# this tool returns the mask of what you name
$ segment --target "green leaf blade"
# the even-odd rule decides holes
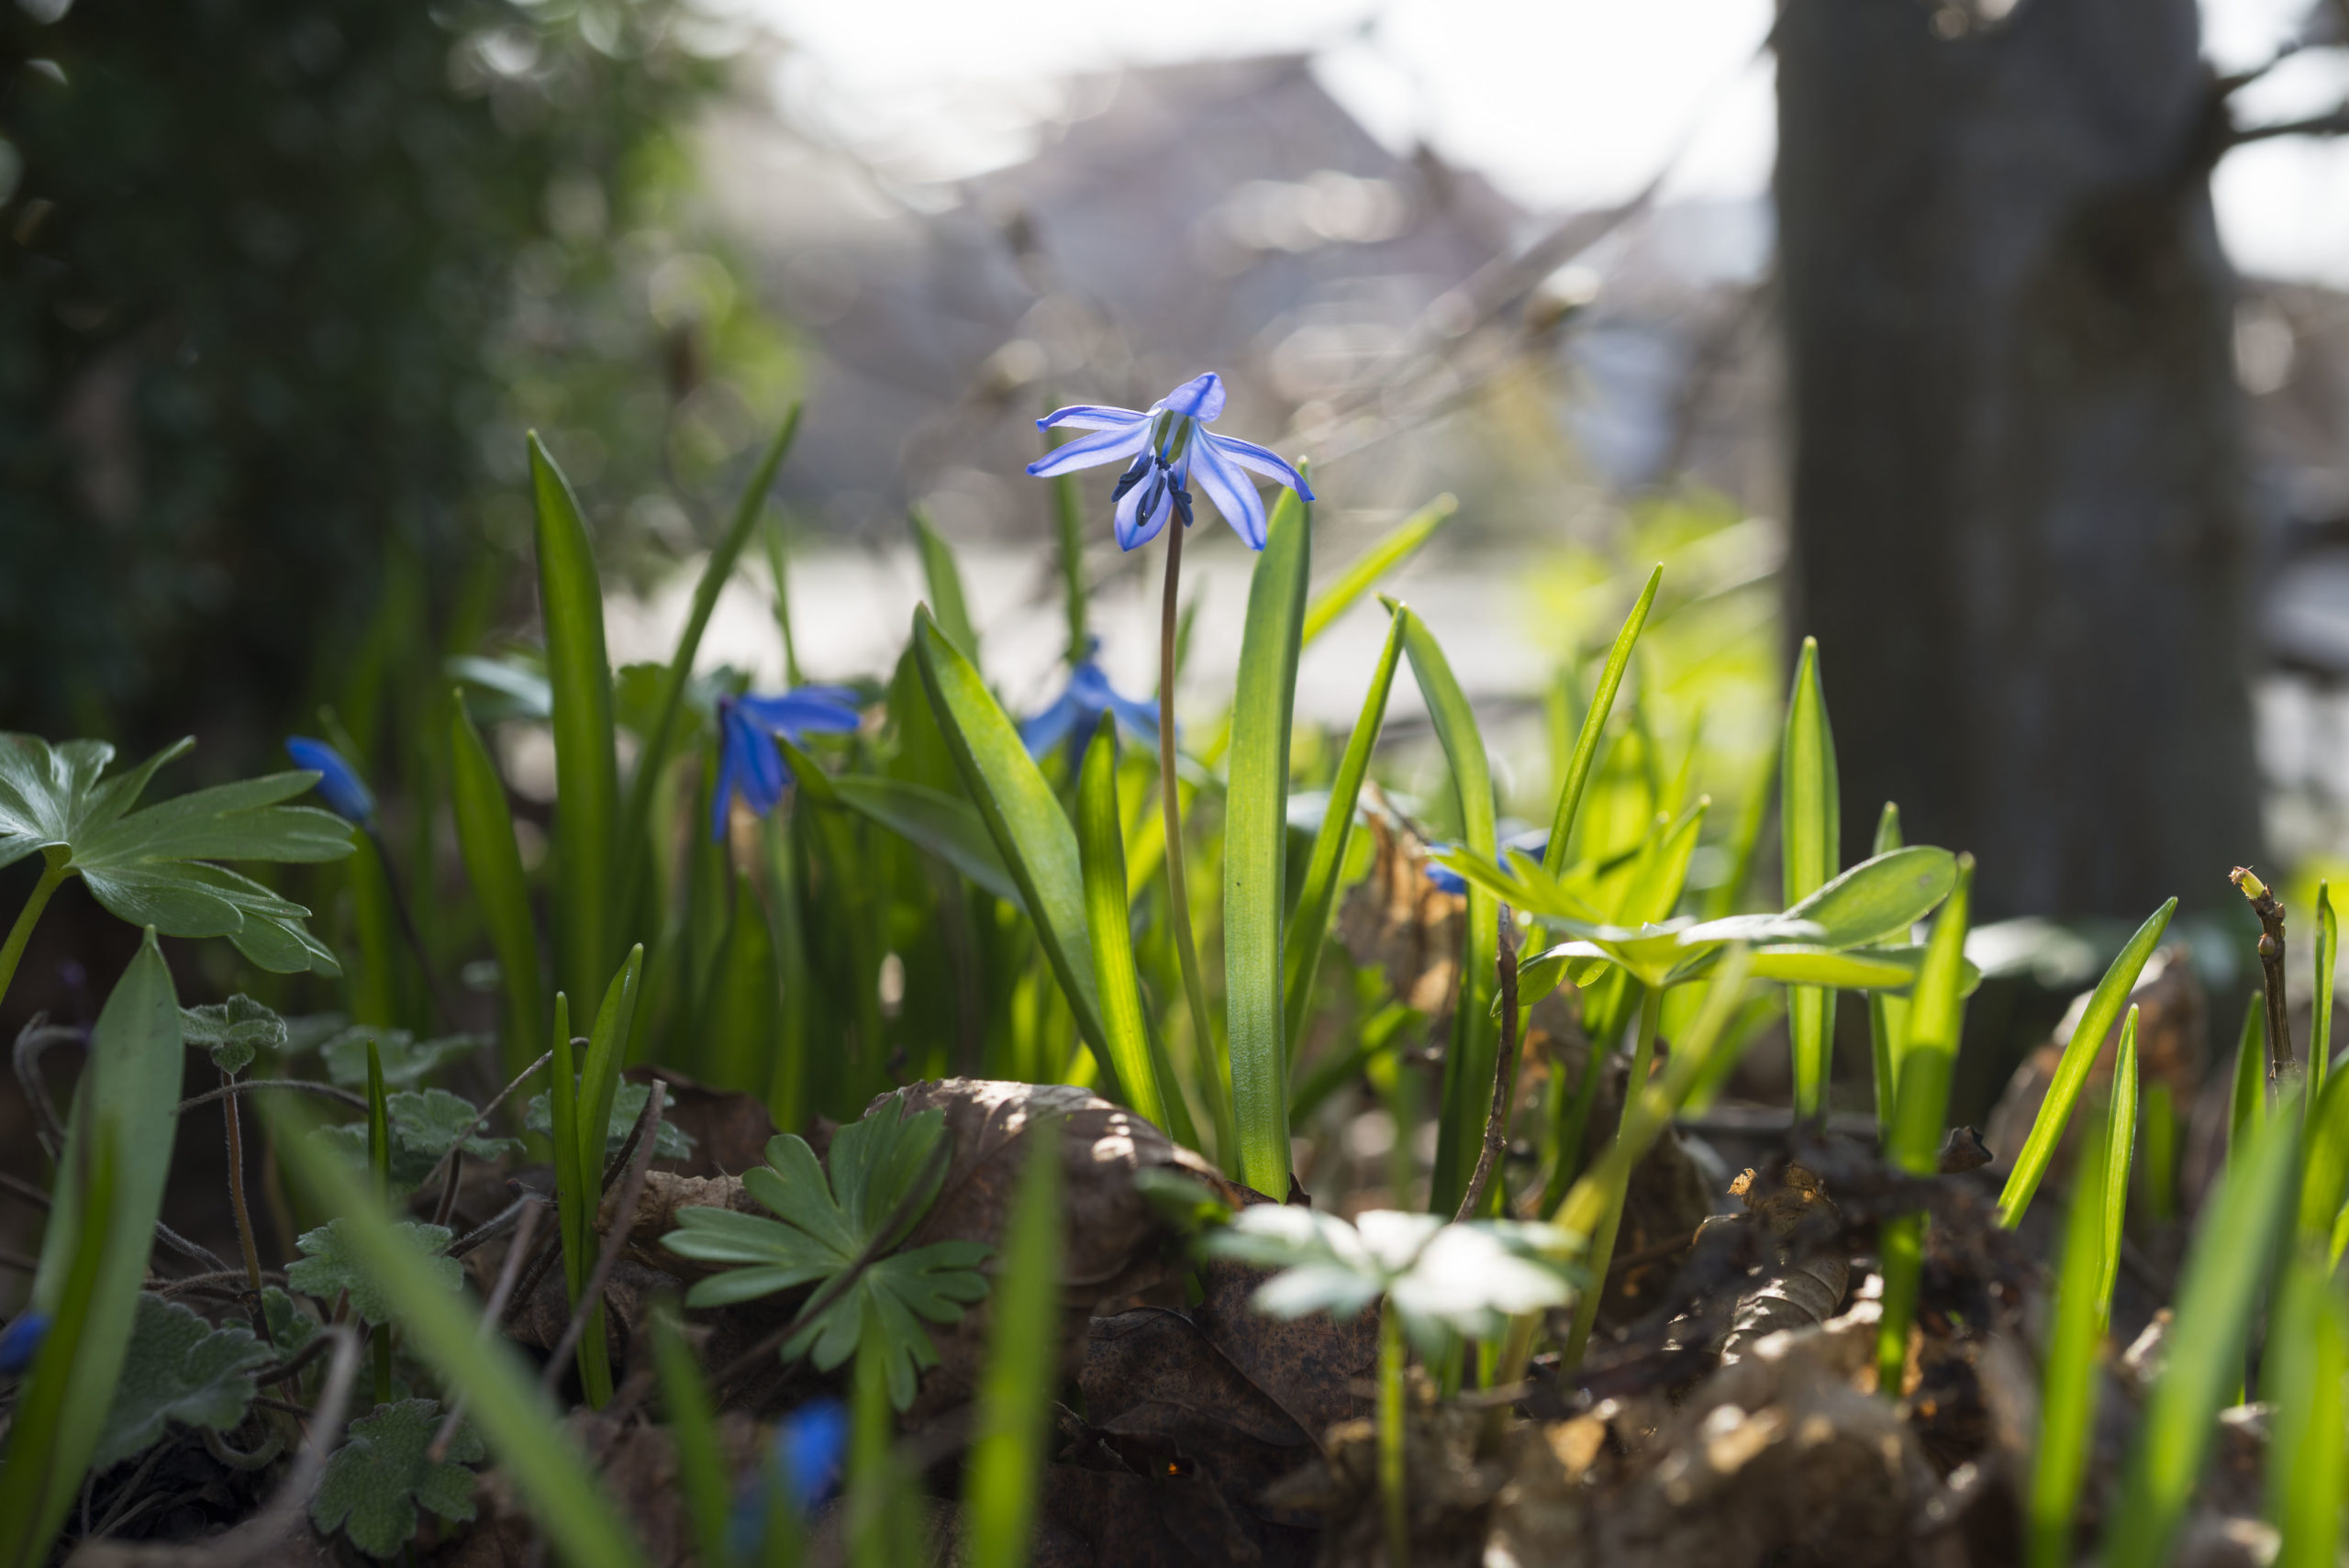
[[[498,964],[505,1004],[504,1067],[509,1081],[534,1060],[545,1033],[543,984],[536,929],[511,810],[502,779],[460,695],[451,693],[447,740],[450,796],[462,862]]]
[[[1077,828],[1086,902],[1086,923],[1107,1043],[1116,1064],[1116,1080],[1126,1091],[1134,1110],[1160,1128],[1170,1127],[1170,1104],[1180,1104],[1178,1093],[1152,1046],[1144,1018],[1132,938],[1123,849],[1123,815],[1117,792],[1117,735],[1114,717],[1105,714],[1083,756],[1077,790]]]

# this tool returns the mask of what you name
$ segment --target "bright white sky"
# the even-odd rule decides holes
[[[1769,0],[1186,0],[1172,4],[1088,4],[1084,0],[732,0],[798,47],[785,81],[786,104],[882,165],[911,178],[966,173],[1023,154],[1026,127],[1053,112],[1052,79],[1105,67],[1299,49],[1320,50],[1322,80],[1373,131],[1398,147],[1420,138],[1535,207],[1563,208],[1611,201],[1635,190],[1670,160],[1672,195],[1747,196],[1765,191],[1774,147],[1771,64],[1760,47],[1775,8]],[[2259,273],[2349,284],[2349,139],[2267,142],[2230,154],[2215,181],[2221,227],[2239,266]],[[2311,0],[2204,0],[2208,52],[2228,69],[2263,60],[2297,27]],[[2349,97],[2349,50],[2329,50],[2295,59],[2243,96],[2244,110],[2262,119],[2323,112]]]

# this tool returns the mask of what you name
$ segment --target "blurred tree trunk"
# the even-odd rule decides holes
[[[2232,278],[2216,236],[2207,177],[2221,113],[2200,61],[2194,0],[2022,0],[2002,22],[1908,0],[1802,0],[1783,9],[1777,36],[1780,147],[1776,187],[1794,419],[1792,630],[1817,634],[1842,762],[1846,863],[1865,855],[1880,802],[1898,800],[1910,840],[1978,851],[1977,914],[2143,915],[2172,893],[2192,905],[2220,901],[2227,870],[2260,848],[2247,680],[2250,516],[2241,409],[2232,365]]]

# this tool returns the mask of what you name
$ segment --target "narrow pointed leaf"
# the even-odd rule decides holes
[[[1543,868],[1554,877],[1564,870],[1570,840],[1602,735],[1632,652],[1660,586],[1663,567],[1655,566],[1617,637],[1605,663],[1570,759],[1553,820],[1543,860]]]
[[[2103,1139],[2101,1211],[2099,1267],[2095,1286],[2099,1326],[2109,1323],[2111,1301],[2118,1279],[2137,1124],[2139,1084],[2138,1008],[2132,1005],[2122,1025]]]
[[[1115,1080],[1127,1093],[1131,1108],[1163,1129],[1172,1106],[1181,1103],[1170,1074],[1154,1057],[1145,1023],[1133,947],[1123,858],[1123,822],[1117,789],[1117,736],[1114,717],[1105,713],[1084,755],[1077,794],[1077,826],[1085,895],[1087,929],[1108,1048],[1116,1063]]]
[[[2073,1538],[2095,1408],[2098,1349],[2105,1333],[2096,1289],[2104,1239],[2105,1150],[2099,1143],[2085,1150],[2067,1212],[2055,1291],[2050,1302],[2054,1321],[2042,1387],[2041,1412],[2026,1527],[2028,1568],[2066,1568],[2075,1561]]]
[[[989,1353],[977,1395],[975,1431],[966,1474],[964,1510],[971,1568],[1022,1568],[1029,1561],[1050,1435],[1053,1395],[1061,1380],[1058,1326],[1062,1308],[1061,1129],[1051,1123],[1032,1132],[990,1302]]]
[[[1429,542],[1457,512],[1457,499],[1447,494],[1434,499],[1372,544],[1310,600],[1305,613],[1300,642],[1308,646],[1391,573]]]
[[[1820,673],[1817,640],[1806,637],[1788,701],[1781,747],[1781,851],[1786,904],[1792,907],[1830,881],[1840,864],[1840,806],[1836,761]],[[1805,985],[1789,991],[1788,1005],[1796,1115],[1807,1118],[1822,1113],[1831,1068],[1835,1005],[1832,990]]]
[[[540,955],[526,879],[507,793],[491,758],[461,698],[451,695],[449,721],[450,795],[462,852],[477,906],[497,960],[506,1005],[503,1061],[509,1080],[536,1058],[545,1035],[544,1008]]]
[[[950,546],[918,508],[908,516],[924,574],[929,604],[941,629],[965,657],[976,661],[978,654],[977,637],[972,622],[960,571]]]

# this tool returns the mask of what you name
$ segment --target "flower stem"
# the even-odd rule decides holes
[[[1382,1307],[1378,1397],[1377,1462],[1386,1528],[1387,1568],[1408,1568],[1409,1542],[1406,1485],[1405,1407],[1404,1373],[1406,1355],[1400,1314],[1390,1302]]]
[[[0,948],[0,1000],[5,998],[35,925],[52,894],[71,873],[62,855],[48,859],[41,875]]]
[[[1605,1289],[1606,1279],[1621,1218],[1625,1194],[1620,1190],[1608,1194],[1609,1200],[1593,1233],[1586,1262],[1590,1281],[1576,1300],[1571,1329],[1559,1361],[1563,1370],[1578,1367],[1587,1345]],[[1664,990],[1660,985],[1646,988],[1639,1015],[1636,1044],[1623,1099],[1623,1117],[1628,1119],[1652,1067]]]
[[[1236,1173],[1237,1145],[1233,1130],[1229,1077],[1221,1072],[1190,918],[1176,769],[1174,705],[1180,569],[1184,528],[1179,519],[1170,519],[1163,604],[1159,706],[1160,783],[1165,841],[1164,858],[1175,944],[1196,1043],[1196,1058],[1206,1071],[1206,1096],[1216,1124],[1219,1158],[1228,1173]],[[1274,1194],[1275,1201],[1286,1199],[1286,1194]]]
[[[252,1311],[257,1319],[261,1313],[259,1296],[263,1285],[256,1241],[244,1186],[244,1162],[241,1135],[239,1096],[232,1093],[223,1097],[226,1135],[228,1188],[241,1251],[250,1284],[255,1296]],[[234,1074],[222,1072],[224,1088],[235,1084]]]

